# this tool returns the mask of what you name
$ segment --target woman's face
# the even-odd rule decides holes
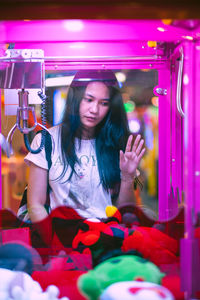
[[[80,118],[82,124],[85,131],[86,135],[91,136],[94,132],[95,127],[101,122],[108,112],[109,110],[109,90],[107,86],[102,82],[92,82],[87,85],[82,101],[81,99],[81,101],[79,110]]]

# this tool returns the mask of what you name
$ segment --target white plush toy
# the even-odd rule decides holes
[[[50,285],[44,293],[39,283],[31,278],[31,276],[24,272],[14,271],[6,269],[0,268],[0,300],[56,300],[69,300],[69,298],[67,297],[58,298],[59,294],[59,290],[55,285]]]
[[[107,287],[101,295],[99,300],[148,300],[174,300],[174,297],[170,291],[166,288],[160,285],[148,282],[132,281],[126,281],[122,282],[118,282],[111,285]]]

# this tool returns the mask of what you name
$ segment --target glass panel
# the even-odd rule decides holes
[[[25,187],[28,179],[28,170],[24,161],[24,156],[27,151],[24,145],[23,139],[23,135],[21,134],[19,130],[15,130],[12,141],[12,147],[15,154],[9,158],[7,157],[6,153],[2,150],[1,161],[2,183],[2,208],[7,208],[11,210],[16,213],[18,209],[22,196]],[[6,137],[13,126],[16,122],[16,115],[5,115],[5,109],[4,100],[4,90],[1,90],[1,133]]]
[[[153,89],[157,84],[158,80],[157,78],[158,74],[156,70],[144,69],[115,69],[114,71],[118,80],[123,100],[129,123],[130,131],[135,135],[139,133],[143,136],[145,141],[146,153],[140,164],[140,178],[143,185],[143,189],[137,188],[135,191],[135,200],[137,205],[143,207],[144,211],[152,217],[157,218],[158,212],[158,99],[153,93]],[[27,150],[24,144],[23,137],[19,130],[15,130],[12,143],[14,154],[11,158],[7,158],[4,152],[2,155],[2,175],[3,180],[2,189],[3,208],[10,208],[16,213],[25,187],[28,181],[28,176],[29,170],[23,160]],[[46,126],[51,127],[61,122],[62,115],[68,91],[68,87],[72,80],[76,70],[58,71],[47,70],[46,73],[46,83],[45,81],[47,99],[46,102]],[[5,115],[4,95],[2,90],[2,132],[5,137],[16,122],[16,116]],[[36,116],[39,123],[42,123],[41,118],[41,105],[32,105],[35,109]],[[32,140],[37,130],[42,130],[38,125],[34,130],[29,133],[29,140]],[[28,126],[31,127],[34,125],[33,114],[29,114]]]

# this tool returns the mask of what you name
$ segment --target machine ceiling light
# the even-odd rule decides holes
[[[161,32],[165,32],[166,30],[162,27],[157,27],[157,30]]]
[[[83,30],[84,26],[82,21],[80,20],[65,20],[64,23],[64,28],[69,31],[74,32],[81,32],[79,31]]]
[[[74,49],[81,49],[85,48],[85,45],[82,43],[74,43],[70,45],[69,44],[69,48]]]
[[[195,39],[191,36],[182,36],[182,38],[189,40],[192,40]]]
[[[48,87],[65,86],[66,86],[70,85],[74,77],[75,76],[63,76],[61,77],[62,76],[58,77],[48,78],[45,80],[45,86]]]

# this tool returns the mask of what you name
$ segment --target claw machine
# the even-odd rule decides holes
[[[1,119],[1,145],[2,149],[1,164],[2,178],[1,176],[2,210],[10,209],[16,214],[23,191],[28,179],[28,171],[23,161],[24,154],[31,149],[27,147],[34,134],[35,128],[39,126],[48,131],[49,127],[59,124],[65,104],[68,88],[77,70],[83,69],[110,69],[115,73],[121,90],[130,130],[134,134],[141,134],[144,138],[147,151],[139,167],[144,189],[135,191],[135,205],[142,210],[152,226],[157,224],[159,229],[168,226],[170,234],[177,234],[179,263],[178,290],[181,299],[199,299],[199,275],[200,270],[199,223],[200,201],[199,202],[200,177],[198,148],[200,136],[199,129],[200,110],[198,105],[200,48],[200,20],[120,20],[65,19],[61,20],[46,20],[0,21],[2,36],[0,42],[0,55]],[[39,97],[35,90],[47,95],[48,99],[43,109],[41,104],[45,97]],[[41,119],[44,108],[46,116],[45,123]],[[29,138],[22,139],[25,134]],[[17,194],[18,200],[12,196]],[[174,291],[174,297],[179,299]]]

